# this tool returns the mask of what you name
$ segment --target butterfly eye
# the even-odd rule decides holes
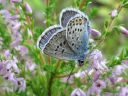
[[[78,60],[78,64],[79,66],[83,66],[84,62],[83,60]]]

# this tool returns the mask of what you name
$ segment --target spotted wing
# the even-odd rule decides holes
[[[65,30],[61,29],[63,30],[56,32],[58,33],[53,34],[55,35],[51,37],[53,38],[50,38],[48,43],[46,45],[43,51],[44,53],[50,56],[51,56],[55,57],[59,59],[72,60],[77,60],[75,59],[79,58],[70,47],[67,42],[65,35],[66,34],[66,30],[64,29]]]
[[[76,15],[76,14],[80,14],[84,16],[85,16],[85,14],[78,10],[73,8],[67,8],[63,9],[60,15],[60,25],[64,27],[66,27],[66,26],[70,19]]]
[[[46,44],[49,40],[49,37],[50,39],[52,35],[53,37],[53,34],[57,32],[58,30],[62,29],[61,26],[57,25],[53,25],[55,26],[52,26],[48,28],[43,32],[39,38],[37,43],[37,47],[42,50],[43,50]]]
[[[89,28],[90,30],[88,18],[84,17],[83,15],[77,14],[77,15],[72,18],[71,18],[66,27],[66,33],[67,31],[66,36],[66,38],[70,47],[72,48],[72,50],[78,54],[83,54],[87,52],[88,47],[89,33]]]

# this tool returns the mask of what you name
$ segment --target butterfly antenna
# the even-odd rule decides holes
[[[67,85],[70,78],[75,67],[72,67],[71,71],[67,79]]]

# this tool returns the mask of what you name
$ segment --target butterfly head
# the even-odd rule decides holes
[[[84,65],[84,60],[79,60],[77,61],[78,63],[79,68],[80,67]]]

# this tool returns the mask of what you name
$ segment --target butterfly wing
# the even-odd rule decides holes
[[[88,18],[87,18],[80,14],[77,14],[77,15],[71,18],[68,23],[66,27],[66,38],[70,47],[71,47],[73,51],[79,55],[81,55],[84,60],[85,53],[86,55],[87,53],[88,47],[89,33],[90,25],[89,27],[89,22]]]
[[[64,27],[66,27],[67,24],[69,20],[77,14],[82,14],[80,15],[87,16],[85,14],[78,10],[73,8],[66,8],[64,9],[63,9],[60,15],[60,25]]]
[[[52,37],[46,45],[44,49],[44,53],[51,56],[55,57],[59,59],[72,60],[76,60],[78,58],[74,52],[70,47],[67,42],[65,35],[66,34],[66,30],[62,29],[63,30],[59,31],[55,34],[54,33],[54,37],[53,35]]]
[[[55,26],[52,26],[48,28],[42,33],[37,42],[37,47],[42,50],[44,49],[46,43],[48,42],[49,38],[51,38],[51,36],[59,30],[62,29],[61,26],[57,25],[53,25]]]
[[[76,60],[78,58],[74,52],[70,47],[67,42],[66,37],[66,30],[64,29],[59,30],[61,29],[57,30],[59,31],[53,32],[55,33],[50,36],[49,34],[49,38],[48,36],[44,36],[47,34],[42,35],[39,40],[37,46],[38,44],[38,46],[43,52],[44,53],[47,55],[55,57],[59,59],[72,60]],[[47,32],[50,32],[48,31],[46,32],[47,31],[44,31],[48,34]],[[53,29],[55,30],[54,27]],[[48,38],[44,38],[45,37],[46,37]],[[58,28],[57,26],[56,28]]]

